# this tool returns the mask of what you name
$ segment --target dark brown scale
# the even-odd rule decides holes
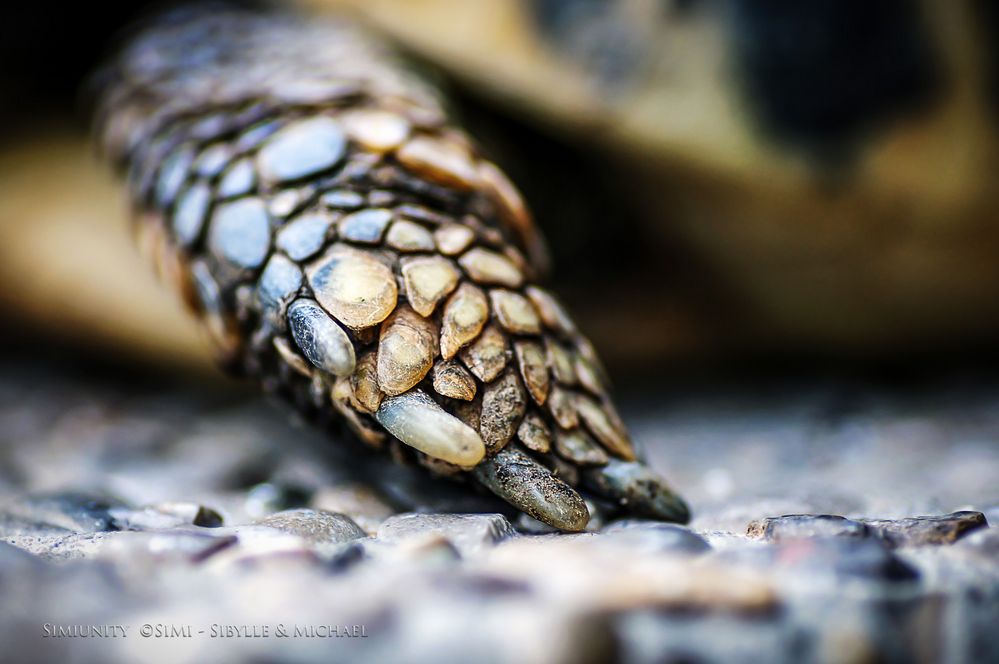
[[[227,368],[251,377],[318,423],[344,422],[363,443],[387,451],[393,459],[419,463],[435,474],[474,480],[532,516],[563,530],[582,530],[590,517],[578,484],[627,513],[683,522],[688,518],[686,505],[640,462],[606,394],[606,379],[593,351],[553,296],[533,283],[544,270],[541,241],[519,195],[495,165],[483,159],[463,132],[446,124],[437,94],[395,62],[378,44],[343,25],[284,16],[228,13],[174,16],[136,39],[105,74],[106,88],[98,119],[104,152],[128,174],[141,242],[196,310]]]

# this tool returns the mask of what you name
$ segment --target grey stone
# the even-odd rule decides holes
[[[313,496],[311,506],[316,509],[342,513],[352,519],[366,532],[372,535],[376,533],[379,525],[395,512],[386,500],[369,486],[362,484],[346,484],[340,486],[323,488]]]
[[[863,519],[859,520],[894,547],[951,544],[974,530],[989,526],[983,513],[972,511],[963,511],[939,516],[923,516],[899,519]]]
[[[7,504],[0,513],[0,533],[6,535],[36,532],[49,532],[82,533],[118,530],[111,509],[127,507],[121,501],[101,494],[68,491],[63,492],[33,495]]]
[[[391,543],[442,536],[452,543],[463,555],[473,555],[515,534],[513,527],[507,519],[499,514],[402,514],[388,518],[377,530],[377,539],[383,542]]]
[[[73,534],[65,537],[44,550],[36,549],[36,553],[44,558],[65,562],[73,560],[96,559],[114,564],[118,568],[145,573],[155,572],[159,567],[171,564],[198,564],[215,554],[235,544],[237,540],[236,536],[211,529],[173,527],[160,530]]]
[[[799,514],[776,517],[769,517],[751,522],[746,528],[746,536],[774,543],[787,540],[818,537],[850,537],[861,538],[873,536],[873,532],[865,524],[835,515],[820,515]]]
[[[620,544],[632,550],[687,555],[697,555],[708,551],[712,548],[705,539],[688,528],[674,524],[641,520],[619,520],[608,525],[601,531],[602,537],[616,544]]]
[[[71,533],[56,537],[50,536],[16,536],[8,539],[9,542],[46,560],[61,561],[88,559],[97,557],[107,544],[109,540],[119,538],[123,533],[114,531],[110,532],[93,532]]]
[[[322,545],[341,544],[366,537],[366,533],[348,516],[321,510],[305,509],[295,509],[276,513],[261,520],[260,524],[300,537],[311,544]]]
[[[822,390],[774,390],[773,397],[688,388],[667,400],[622,401],[636,438],[696,509],[695,536],[677,527],[645,521],[610,522],[603,533],[504,536],[476,534],[478,545],[460,555],[443,528],[408,537],[355,539],[327,546],[258,521],[279,510],[308,505],[346,514],[371,534],[400,508],[416,512],[502,512],[502,503],[459,482],[429,481],[421,469],[398,466],[305,428],[290,427],[283,413],[201,381],[95,380],[34,355],[23,361],[8,359],[0,378],[0,576],[0,639],[10,660],[126,662],[154,658],[166,648],[193,661],[285,661],[417,662],[696,661],[999,661],[999,528],[953,529],[953,520],[975,524],[975,515],[908,519],[914,514],[942,514],[962,504],[995,514],[999,389],[980,387],[954,393],[935,387],[916,403],[905,394],[857,387],[858,400],[844,413]],[[370,639],[131,639],[142,622],[255,624],[274,620],[287,622],[366,624]],[[773,542],[745,537],[748,522],[793,513],[849,515],[852,522],[812,522],[810,537]],[[40,639],[39,624],[56,621],[71,624],[131,623],[130,639],[110,640]],[[879,530],[885,522],[921,537],[944,524],[945,546],[897,546]],[[213,529],[196,514],[199,506],[211,506],[227,524]],[[702,549],[698,535],[713,547],[697,555],[670,555],[671,547]],[[37,492],[79,486],[96,488],[92,493]],[[864,537],[849,536],[857,522],[870,532]],[[855,515],[885,516],[869,523]]]

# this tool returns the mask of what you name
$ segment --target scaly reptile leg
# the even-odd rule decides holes
[[[636,515],[686,522],[687,506],[640,462],[606,392],[606,381],[593,349],[552,295],[536,285],[543,263],[543,245],[517,191],[496,166],[482,158],[466,135],[448,122],[435,91],[408,72],[376,43],[347,26],[286,16],[226,13],[173,15],[134,40],[102,75],[103,95],[98,118],[103,151],[127,173],[135,206],[137,234],[167,280],[173,282],[202,320],[226,367],[252,377],[317,421],[344,420],[362,441],[443,475],[473,479],[533,517],[566,531],[582,530],[590,519],[580,486]]]

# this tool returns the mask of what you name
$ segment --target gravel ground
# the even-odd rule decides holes
[[[235,390],[101,376],[53,361],[37,366],[8,359],[0,375],[0,639],[7,652],[39,661],[369,661],[454,662],[721,661],[999,661],[999,530],[988,524],[999,522],[999,385],[987,380],[950,379],[908,388],[821,379],[764,384],[702,384],[622,396],[623,414],[651,460],[687,498],[696,514],[689,528],[643,521],[591,522],[592,533],[556,535],[489,498],[329,442],[288,420],[283,411]]]

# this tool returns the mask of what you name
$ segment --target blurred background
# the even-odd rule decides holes
[[[446,87],[457,116],[524,190],[555,257],[554,281],[619,378],[658,380],[664,371],[862,367],[908,371],[994,362],[993,337],[999,327],[999,231],[996,227],[999,101],[999,13],[990,2],[930,0],[771,2],[748,0],[499,0],[481,4],[438,0],[313,0],[297,4],[309,11],[348,11],[393,41]],[[173,367],[206,367],[206,354],[172,295],[159,288],[129,245],[122,193],[88,148],[86,76],[112,51],[125,25],[173,4],[137,2],[74,6],[57,14],[32,4],[5,10],[0,107],[0,299],[9,347],[53,345]]]

